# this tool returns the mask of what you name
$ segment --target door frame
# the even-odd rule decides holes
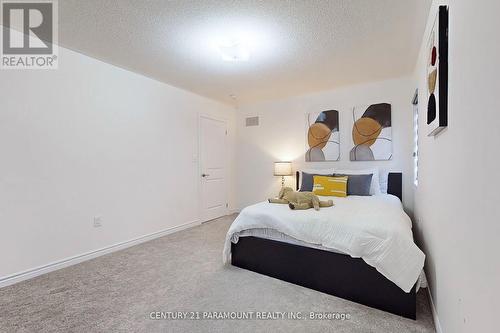
[[[198,213],[200,224],[212,220],[204,218],[203,211],[204,201],[202,188],[203,184],[203,180],[201,176],[202,172],[202,156],[201,133],[202,119],[207,119],[221,122],[225,123],[226,133],[224,144],[229,152],[228,139],[229,134],[228,125],[228,118],[216,116],[202,112],[198,112],[198,164],[197,168],[198,186]],[[226,182],[225,193],[225,200],[227,205],[224,210],[224,215],[228,215],[230,210],[229,207],[229,191],[230,187],[229,174],[230,176],[229,167],[229,157],[226,153],[224,163],[225,172],[224,174]]]

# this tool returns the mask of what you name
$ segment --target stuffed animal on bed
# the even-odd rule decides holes
[[[324,201],[319,200],[318,196],[317,196],[311,192],[295,192],[292,188],[288,187],[283,187],[280,191],[278,198],[272,199],[268,199],[269,203],[288,204],[291,209],[303,210],[313,208],[318,211],[322,207],[330,207],[334,205],[332,200]]]

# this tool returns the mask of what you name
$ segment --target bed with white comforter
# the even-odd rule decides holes
[[[411,228],[411,221],[403,210],[400,200],[396,196],[385,194],[370,196],[349,196],[345,198],[333,197],[319,197],[323,200],[332,199],[335,203],[334,207],[322,208],[319,212],[313,209],[305,210],[292,210],[286,205],[263,202],[244,208],[232,224],[227,233],[223,253],[223,260],[227,265],[231,260],[231,242],[237,243],[239,237],[255,235],[266,231],[274,231],[274,235],[283,234],[292,239],[317,247],[321,247],[362,259],[406,292],[410,291],[421,273],[424,265],[425,255],[414,243]]]

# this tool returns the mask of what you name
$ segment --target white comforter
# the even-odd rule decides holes
[[[270,228],[307,243],[317,244],[346,253],[353,257],[361,257],[365,262],[374,267],[382,274],[406,292],[410,291],[422,271],[425,255],[414,243],[411,228],[411,222],[408,216],[404,213],[401,203],[397,197],[390,195],[378,195],[369,197],[351,196],[345,198],[333,198],[335,206],[316,211],[312,209],[300,211],[292,210],[286,205],[263,202],[244,208],[232,224],[227,233],[224,247],[223,258],[224,263],[230,263],[231,241],[237,242],[239,232],[255,228]]]

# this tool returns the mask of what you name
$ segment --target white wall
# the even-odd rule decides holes
[[[0,278],[137,237],[198,220],[198,190],[199,178],[196,159],[198,152],[198,112],[225,118],[229,121],[230,142],[234,142],[234,110],[224,105],[62,48],[59,54],[59,69],[51,71],[0,71]],[[103,227],[93,228],[93,218],[96,214],[102,216]]]
[[[500,46],[498,34],[500,27],[498,17],[500,1],[482,1],[455,0],[450,2],[449,53],[449,127],[436,138],[424,136],[423,129],[419,141],[419,185],[415,193],[415,212],[418,223],[416,227],[423,242],[423,249],[427,256],[425,268],[442,330],[448,333],[473,332],[498,332],[498,311],[500,307],[500,288],[498,283],[500,275],[500,204],[500,181],[498,176],[500,132],[500,106],[499,99],[500,79]],[[427,37],[425,37],[415,74],[420,89],[420,128],[425,129],[426,96],[425,68]],[[437,2],[433,3],[430,18],[434,19]]]
[[[415,89],[414,81],[410,78],[398,79],[353,86],[340,89],[262,103],[243,107],[237,111],[237,172],[238,204],[240,208],[278,194],[281,178],[273,176],[273,161],[292,160],[294,169],[309,168],[364,168],[376,166],[383,170],[402,172],[404,176],[403,193],[405,207],[411,213],[413,202],[413,185],[412,148],[413,114],[411,102]],[[352,126],[350,115],[352,106],[377,103],[387,102],[392,104],[393,159],[389,161],[357,162],[349,161],[350,146],[349,142]],[[331,109],[340,110],[341,160],[337,162],[325,162],[307,163],[303,161],[306,148],[306,113],[317,112]],[[245,127],[245,116],[260,116],[260,127]],[[294,186],[294,177],[288,177],[287,181],[290,186]]]

